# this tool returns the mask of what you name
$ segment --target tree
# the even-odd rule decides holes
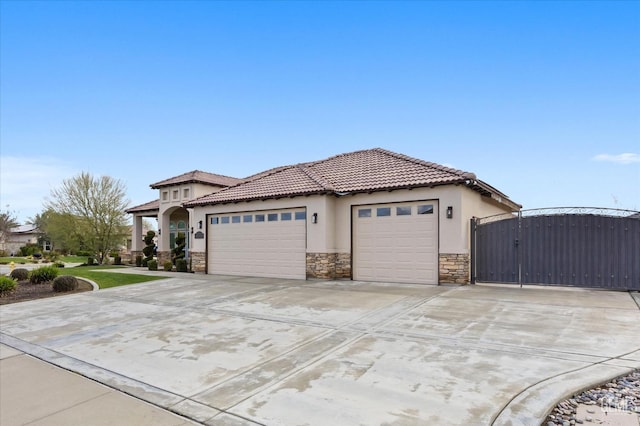
[[[19,226],[16,218],[14,214],[9,211],[7,205],[7,211],[0,211],[0,251],[2,251],[1,255],[6,255],[5,251],[4,253],[6,240],[12,228]]]
[[[19,226],[17,219],[14,214],[8,211],[0,212],[0,237],[4,238],[11,230],[13,228]]]
[[[65,253],[76,252],[85,249],[81,227],[77,226],[77,221],[75,216],[67,213],[58,213],[50,208],[30,219],[28,223],[36,226],[39,231],[38,241],[41,245],[43,241],[48,241],[51,245],[51,249]]]
[[[68,223],[67,232],[81,237],[81,244],[94,254],[99,263],[102,263],[109,252],[125,242],[128,234],[127,229],[127,217],[125,210],[130,202],[126,198],[124,185],[120,180],[107,176],[95,177],[87,172],[82,172],[73,178],[64,180],[61,187],[51,191],[51,197],[45,205],[46,209],[63,216]]]

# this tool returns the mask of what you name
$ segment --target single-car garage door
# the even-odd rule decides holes
[[[305,279],[306,275],[306,212],[304,208],[250,212],[243,212],[211,215],[209,220],[208,273],[216,274]]]
[[[438,284],[438,201],[416,202],[354,206],[352,211],[353,235],[353,279],[367,281]]]

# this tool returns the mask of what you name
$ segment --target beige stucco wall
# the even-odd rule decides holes
[[[161,188],[158,190],[160,200],[158,218],[158,226],[161,231],[158,241],[158,250],[168,250],[170,241],[169,224],[172,216],[174,221],[183,220],[187,222],[187,228],[190,234],[191,228],[197,229],[197,224],[198,220],[194,220],[193,215],[182,214],[178,213],[176,216],[176,211],[181,208],[182,204],[193,199],[214,193],[222,189],[223,187],[207,185],[196,183],[191,183]],[[178,193],[177,199],[173,196],[176,189]],[[186,188],[188,191],[188,196],[184,197]],[[188,237],[189,243],[193,240]],[[194,250],[191,245],[189,250]],[[163,195],[166,193],[166,200]]]
[[[222,205],[197,207],[193,210],[192,223],[196,223],[200,220],[207,224],[206,215],[211,214],[307,207],[307,253],[351,253],[351,215],[352,207],[357,205],[417,201],[438,201],[439,215],[439,253],[469,253],[470,241],[470,220],[472,216],[481,217],[508,211],[508,207],[501,205],[463,186],[446,185],[433,188],[421,188],[410,190],[402,190],[339,196],[341,197],[319,195],[261,201],[244,202]],[[196,240],[192,239],[191,251],[205,252],[207,238]],[[447,206],[453,207],[453,219],[446,219]],[[313,213],[318,213],[318,224],[312,224],[311,220]],[[206,233],[207,225],[201,230]]]

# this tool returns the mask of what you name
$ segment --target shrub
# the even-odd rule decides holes
[[[148,260],[145,258],[143,258],[141,262],[141,266],[144,267],[148,267]]]
[[[65,266],[65,264],[63,262],[57,261],[55,262],[54,262],[53,266],[57,267],[58,268],[64,268]]]
[[[146,259],[148,263],[153,258],[155,246],[154,239],[156,234],[153,230],[149,230],[144,238],[145,246],[143,249],[143,254],[145,255],[145,259]]]
[[[27,280],[29,276],[29,272],[27,269],[23,268],[15,268],[10,274],[11,277],[16,280],[20,281]]]
[[[39,245],[31,243],[29,243],[24,246],[20,247],[19,250],[22,256],[31,256],[35,254],[36,253],[40,253],[41,249]]]
[[[177,260],[184,259],[185,255],[186,240],[184,232],[178,232],[178,233],[175,239],[175,247],[172,251],[173,262],[177,264]]]
[[[137,267],[138,267],[142,266],[142,262],[143,258],[142,255],[137,255],[135,259],[135,263]]]
[[[87,265],[91,266],[95,264],[95,258],[93,256],[89,256],[87,259]]]
[[[67,275],[63,275],[55,278],[52,285],[54,292],[66,292],[76,290],[78,287],[78,281],[76,277]]]
[[[164,269],[164,271],[172,271],[173,267],[173,263],[170,261],[165,261],[163,265]]]
[[[187,264],[187,260],[185,259],[177,259],[176,262],[176,268],[177,272],[188,272]]]
[[[42,283],[54,280],[59,274],[58,268],[51,266],[44,266],[39,268],[32,270],[29,275],[29,279],[31,283],[36,284]]]
[[[114,265],[122,265],[122,258],[119,256],[115,256],[114,259]]]
[[[148,268],[151,271],[157,271],[158,269],[158,264],[156,260],[151,260],[147,262]]]
[[[0,276],[0,297],[8,294],[12,292],[17,286],[17,281],[14,279],[8,276]]]

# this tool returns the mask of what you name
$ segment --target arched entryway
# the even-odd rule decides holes
[[[187,257],[189,252],[190,242],[189,224],[190,220],[188,210],[181,207],[167,209],[163,212],[161,220],[160,235],[158,251],[158,259],[159,263],[166,261],[171,259],[171,252],[176,246],[176,239],[179,233],[183,233],[185,237],[185,241],[186,245],[185,250]]]

